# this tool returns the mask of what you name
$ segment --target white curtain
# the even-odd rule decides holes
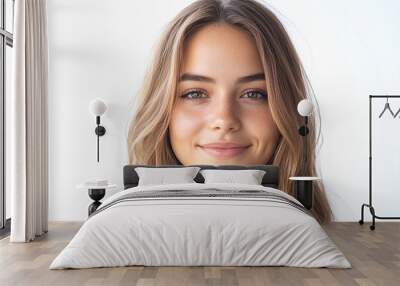
[[[6,136],[10,136],[9,157],[9,174],[11,198],[11,227],[10,242],[28,242],[48,231],[48,114],[47,110],[48,84],[48,58],[47,35],[47,15],[46,0],[16,0],[15,4],[13,60],[14,64],[12,79],[12,89],[10,101],[10,112],[7,112],[10,129]]]

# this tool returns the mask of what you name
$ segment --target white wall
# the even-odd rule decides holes
[[[85,0],[48,0],[48,13],[50,61],[49,77],[50,155],[50,187],[49,210],[50,220],[84,220],[87,215],[87,207],[91,202],[85,190],[78,190],[74,187],[86,179],[104,177],[122,187],[122,166],[127,163],[126,137],[135,95],[140,85],[155,42],[166,23],[179,11],[192,1],[183,0],[133,1]],[[323,140],[318,156],[320,173],[326,186],[328,198],[338,221],[355,221],[359,219],[361,203],[368,201],[368,94],[400,94],[400,18],[396,15],[400,8],[400,3],[395,0],[389,1],[362,0],[320,1],[272,0],[267,3],[279,16],[288,30],[297,48],[315,91],[321,110]],[[400,135],[396,134],[396,120],[380,119],[379,124],[379,141],[373,149],[381,161],[377,161],[374,199],[378,215],[400,215],[396,207],[400,200],[400,192],[393,187],[400,182],[395,173],[399,170],[400,151],[395,148]],[[88,104],[95,97],[103,98],[110,107],[101,120],[108,132],[100,141],[100,164],[96,160],[95,120],[88,111]],[[385,101],[379,101],[375,113],[379,114]],[[383,136],[390,137],[392,144],[384,143]],[[397,104],[393,101],[396,112],[400,105],[400,99]],[[107,193],[107,197],[117,190]]]

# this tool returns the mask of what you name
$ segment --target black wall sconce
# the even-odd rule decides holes
[[[96,116],[96,122],[97,126],[95,129],[95,133],[97,136],[97,162],[99,162],[99,137],[105,135],[106,131],[104,127],[100,125],[100,117],[104,114],[107,109],[107,105],[101,99],[97,98],[90,102],[89,107],[90,112],[95,116]]]
[[[303,161],[303,165],[304,163],[302,170],[304,172],[306,172],[307,160],[308,160],[307,135],[309,134],[308,121],[308,116],[312,113],[313,109],[313,106],[309,99],[302,99],[298,104],[297,108],[298,112],[304,119],[304,125],[300,126],[298,130],[300,135],[304,138],[304,144]],[[301,175],[305,176],[308,175],[304,173]]]
[[[294,180],[294,195],[306,208],[310,210],[313,205],[313,181],[320,180],[320,178],[318,177],[307,176],[307,164],[308,158],[307,137],[309,133],[308,122],[308,118],[313,110],[313,106],[309,99],[305,99],[298,102],[297,110],[300,115],[304,117],[304,125],[300,126],[298,130],[299,134],[304,138],[303,165],[301,171],[301,176],[295,177],[290,177],[289,180]]]

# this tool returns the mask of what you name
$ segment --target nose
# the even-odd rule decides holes
[[[237,109],[235,99],[232,94],[224,94],[216,96],[217,100],[215,100],[209,114],[210,116],[210,128],[213,130],[220,130],[224,132],[234,132],[240,128],[240,120],[239,113]]]

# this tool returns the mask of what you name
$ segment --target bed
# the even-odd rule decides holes
[[[228,165],[223,166],[203,165],[192,165],[203,171],[212,169],[227,170],[238,170],[255,169],[264,171],[259,185],[247,183],[221,183],[204,180],[204,176],[199,171],[191,182],[144,185],[139,184],[138,167],[158,167],[142,165],[128,165],[123,168],[124,189],[104,200],[102,204],[84,223],[70,242],[53,261],[49,269],[62,269],[131,266],[135,265],[152,266],[283,266],[316,268],[320,267],[335,268],[351,268],[351,264],[328,236],[318,222],[298,200],[278,189],[279,167],[270,165],[246,166]],[[161,167],[179,168],[183,166],[161,166]]]

